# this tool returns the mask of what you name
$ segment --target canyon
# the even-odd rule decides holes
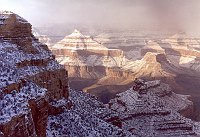
[[[140,37],[139,42],[133,43],[134,39],[131,37],[123,37],[123,39],[132,40],[129,44],[124,46],[130,50],[122,49],[124,43],[120,46],[121,40],[115,48],[112,48],[118,37],[115,35],[112,37],[105,34],[99,35],[95,37],[87,36],[83,35],[79,30],[75,30],[72,34],[68,35],[62,40],[50,47],[51,50],[60,64],[64,65],[69,75],[69,85],[74,89],[79,90],[83,90],[84,92],[88,92],[98,97],[98,99],[104,103],[108,103],[116,94],[126,90],[131,87],[135,78],[140,78],[148,80],[160,79],[162,81],[172,86],[176,93],[180,94],[191,95],[191,99],[194,103],[195,107],[195,112],[190,117],[196,120],[200,120],[199,116],[197,115],[200,111],[198,98],[199,98],[200,80],[199,67],[199,54],[200,40],[196,38],[192,38],[183,33],[181,33],[171,36],[149,37]],[[76,85],[77,82],[81,84]],[[136,50],[135,47],[139,47]]]
[[[97,137],[108,136],[124,136],[128,137],[151,136],[159,137],[182,136],[194,137],[200,135],[200,123],[190,119],[192,114],[198,114],[195,101],[194,96],[198,95],[198,87],[194,87],[189,96],[181,94],[189,94],[184,86],[192,88],[193,85],[188,86],[187,82],[191,82],[190,77],[195,76],[198,83],[198,66],[192,67],[190,65],[182,66],[171,62],[167,53],[162,50],[162,46],[158,48],[159,50],[149,52],[151,49],[151,43],[140,50],[145,52],[141,59],[128,58],[122,49],[109,48],[93,38],[82,34],[77,30],[52,46],[44,44],[38,41],[43,40],[35,37],[32,32],[32,27],[30,23],[21,17],[14,13],[6,11],[1,11],[0,14],[0,101],[0,137],[8,137],[12,136],[19,137],[60,137],[67,136],[71,137],[78,136],[84,137],[93,136]],[[181,54],[198,57],[198,45],[188,54],[181,50]],[[49,40],[48,36],[45,36],[45,40]],[[158,46],[157,44],[153,44],[153,48]],[[167,40],[168,43],[172,41]]]

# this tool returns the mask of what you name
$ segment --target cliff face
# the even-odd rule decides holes
[[[178,67],[188,68],[192,70],[199,71],[200,53],[200,48],[199,39],[189,37],[184,34],[177,34],[165,39],[160,41],[154,42],[156,41],[149,41],[146,46],[142,48],[141,53],[143,55],[144,55],[148,52],[161,53],[161,54],[165,53],[167,57],[168,60],[174,65]]]
[[[51,46],[51,50],[56,57],[56,58],[60,63],[61,64],[65,66],[65,67],[69,72],[69,77],[93,78],[100,78],[106,75],[107,69],[106,71],[107,68],[116,67],[120,67],[124,64],[126,59],[122,50],[116,49],[109,49],[104,46],[89,36],[85,36],[78,31],[76,29],[73,33],[67,36],[52,47]]]
[[[199,86],[200,76],[198,72],[199,67],[199,49],[198,51],[199,44],[198,40],[185,38],[178,35],[168,39],[164,40],[159,39],[154,41],[152,40],[147,42],[145,47],[140,51],[143,57],[137,60],[128,59],[121,50],[114,49],[110,50],[111,49],[102,48],[102,44],[99,43],[90,37],[80,34],[80,32],[75,32],[70,35],[65,37],[62,41],[55,45],[51,49],[56,56],[56,58],[60,63],[64,65],[66,69],[69,72],[70,84],[72,88],[89,92],[97,96],[102,102],[107,103],[109,99],[113,98],[115,94],[129,88],[135,78],[141,78],[149,80],[159,79],[165,82],[171,86],[175,89],[176,93],[183,94],[188,94],[192,96],[191,98],[195,105],[195,111],[198,111],[193,114],[189,111],[184,113],[190,114],[195,119],[199,119],[199,117],[195,115],[200,109],[198,102],[197,96],[199,96],[198,92]],[[130,56],[135,56],[135,54],[131,54]],[[108,97],[104,97],[105,93]],[[76,82],[79,82],[78,87]]]
[[[27,21],[15,14],[10,12],[1,12],[0,15],[0,73],[0,119],[0,129],[1,133],[5,136],[27,137],[28,136],[39,136],[43,137],[46,136],[46,131],[47,119],[50,114],[53,113],[51,103],[53,100],[68,99],[68,84],[67,73],[64,68],[55,61],[54,56],[48,49],[46,45],[42,44],[32,35],[31,30],[31,25]]]

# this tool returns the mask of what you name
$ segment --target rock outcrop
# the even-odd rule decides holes
[[[68,82],[67,73],[65,69],[60,65],[56,61],[54,56],[48,49],[46,45],[42,44],[32,35],[31,26],[26,20],[15,14],[11,12],[0,12],[0,72],[0,131],[5,137],[10,136],[23,137],[32,136],[30,137],[39,136],[43,137],[46,136],[47,117],[51,114],[50,111],[52,107],[51,102],[55,100],[59,100],[62,99],[68,101]]]
[[[178,112],[179,111],[192,106],[192,102],[188,100],[186,96],[175,94],[170,87],[166,84],[160,82],[159,80],[146,82],[142,80],[136,80],[133,88],[127,91],[118,94],[116,98],[112,99],[109,103],[109,108],[119,114],[119,117],[117,118],[118,124],[122,129],[127,130],[139,136],[155,136],[159,137],[172,136],[194,136],[197,134],[193,130],[194,122],[180,115]]]
[[[96,41],[93,40],[92,37],[88,36],[86,36],[82,34],[77,30],[75,29],[73,33],[67,36],[62,40],[58,42],[58,43],[53,46],[53,48],[61,47],[69,49],[95,49],[93,50],[98,49],[96,50],[101,49],[108,49]]]
[[[118,67],[122,66],[126,59],[123,54],[123,51],[122,51],[118,49],[109,49],[104,46],[93,39],[92,37],[81,34],[78,30],[73,30],[75,31],[71,34],[67,36],[62,40],[56,44],[51,48],[52,53],[53,52],[60,64],[64,65],[65,67],[69,72],[69,77],[74,77],[81,76],[82,78],[86,78],[88,78],[91,74],[91,78],[96,75],[91,73],[88,71],[92,69],[96,72],[98,73],[101,68],[104,68],[104,72],[106,68],[113,67]],[[81,74],[87,74],[89,73],[90,73],[90,74],[84,77],[85,76]],[[74,71],[78,75],[72,75]],[[99,76],[95,77],[99,78]]]
[[[193,38],[188,37],[186,34],[177,34],[166,39],[158,41],[148,41],[147,45],[141,49],[141,54],[144,55],[148,52],[151,52],[163,54],[163,53],[166,54],[168,60],[174,65],[178,67],[188,68],[197,71],[199,71],[200,53],[200,43],[199,39]]]
[[[176,94],[173,91],[167,84],[163,83],[158,80],[152,81],[144,81],[139,79],[134,83],[132,88],[126,91],[119,94],[107,104],[105,105],[98,101],[97,102],[97,98],[90,94],[80,91],[70,90],[70,96],[69,96],[73,103],[72,109],[66,110],[62,113],[58,115],[48,117],[47,136],[96,136],[98,137],[103,136],[126,136],[124,137],[132,136],[130,137],[138,136],[161,137],[182,136],[193,137],[199,135],[199,124],[194,122],[191,120],[182,116],[179,112],[193,106],[192,102],[188,100],[188,96]]]
[[[103,117],[111,115],[115,115],[115,113],[111,114],[113,113],[107,108],[101,102],[97,101],[96,97],[90,94],[79,91],[76,91],[70,90],[70,98],[73,102],[73,106],[71,110],[66,110],[61,114],[55,116],[51,116],[48,118],[47,135],[48,136],[67,136],[71,137],[78,136],[84,137],[93,136],[98,137],[107,136],[111,137],[115,136],[118,137],[125,136],[129,136],[134,137],[134,135],[128,131],[123,130],[116,126],[111,123],[108,123]]]

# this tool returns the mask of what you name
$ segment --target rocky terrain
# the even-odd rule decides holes
[[[1,63],[0,92],[0,136],[5,137],[13,136],[18,137],[42,137],[49,136],[88,136],[86,135],[95,136],[93,135],[102,136],[129,136],[132,134],[128,132],[122,132],[122,129],[119,128],[102,120],[94,115],[90,115],[89,112],[85,112],[84,107],[79,108],[73,103],[70,100],[80,99],[82,103],[85,99],[79,96],[83,94],[74,92],[74,97],[72,94],[69,99],[68,80],[67,73],[63,66],[59,65],[54,56],[48,49],[47,46],[39,42],[31,33],[31,25],[26,20],[11,12],[4,12],[6,11],[0,13],[0,46],[1,50],[0,55],[1,58],[0,63]],[[59,122],[59,115],[63,115],[70,119],[70,123],[67,123],[67,119],[64,121],[63,126],[67,125],[74,129],[68,132],[63,129],[62,132],[54,133],[59,127],[55,124]],[[84,121],[77,113],[82,112],[85,117]],[[53,117],[56,117],[54,125],[50,124]],[[96,108],[104,105],[97,101],[96,101],[99,105],[94,107]],[[90,102],[85,100],[85,105]],[[91,112],[94,108],[91,106]],[[77,109],[69,109],[72,107]]]
[[[106,105],[105,105],[98,101],[93,95],[80,91],[70,90],[70,98],[73,102],[73,106],[71,110],[66,110],[61,114],[54,116],[50,116],[48,120],[47,132],[47,136],[63,136],[67,135],[72,136],[98,136],[96,137],[105,136],[128,136],[135,137],[133,136],[169,137],[175,136],[180,137],[191,137],[198,136],[199,130],[199,124],[194,122],[189,119],[183,116],[187,116],[190,111],[193,111],[193,103],[187,99],[190,96],[175,94],[173,91],[167,84],[162,83],[158,80],[152,81],[144,81],[139,79],[135,81],[132,88],[126,91],[119,94]]]
[[[139,44],[141,46],[134,45],[132,40],[130,45],[125,46],[121,39],[127,40],[128,38],[133,39],[131,32],[123,33],[120,40],[119,35],[110,35],[110,32],[98,36],[93,38],[88,36],[85,36],[79,32],[76,31],[70,35],[65,37],[62,41],[55,45],[55,49],[52,50],[59,62],[64,65],[69,72],[70,86],[74,89],[82,90],[94,94],[102,101],[106,103],[118,93],[129,88],[133,82],[134,79],[138,77],[150,80],[153,79],[160,79],[173,87],[176,93],[184,94],[188,94],[192,96],[191,98],[195,105],[196,114],[190,114],[194,119],[199,120],[199,116],[197,115],[200,111],[198,98],[199,96],[199,86],[200,76],[198,72],[199,70],[199,39],[190,37],[182,33],[174,35],[171,37],[168,36],[154,37],[150,40],[151,36],[145,37],[141,37],[140,41],[144,41],[143,45]],[[118,47],[121,48],[120,43],[124,46],[122,50],[116,49],[114,50],[122,52],[118,54],[112,54],[105,51],[113,51],[113,49],[103,47],[103,45],[114,44],[114,42],[118,37],[120,41]],[[97,48],[91,52],[89,50],[92,46],[97,47],[95,46],[100,45],[97,52]],[[81,49],[81,45],[84,45],[89,45],[87,50],[87,47]],[[104,55],[100,54],[100,51],[103,51]],[[81,37],[87,37],[82,40],[81,42]],[[76,82],[82,83],[77,86]],[[129,49],[124,49],[126,46]],[[106,47],[112,47],[111,45]],[[135,47],[136,49],[130,48]],[[78,48],[77,45],[80,45]]]
[[[121,48],[124,50],[116,49],[110,49],[104,46],[105,45],[109,44],[109,40],[113,44],[115,39],[119,38],[120,42],[118,44],[123,43],[118,34],[109,36],[110,33],[100,35],[96,37],[85,36],[75,29],[75,31],[56,44],[51,48],[52,52],[56,55],[56,59],[65,66],[69,73],[69,84],[73,89],[82,90],[86,92],[89,92],[98,97],[99,100],[105,103],[108,103],[110,99],[114,98],[116,94],[126,90],[132,86],[134,78],[141,78],[149,80],[155,79],[159,79],[172,86],[176,93],[190,95],[195,107],[195,112],[189,117],[199,120],[198,112],[200,112],[199,101],[198,102],[199,92],[200,76],[198,72],[199,64],[198,60],[199,52],[199,40],[195,38],[190,38],[185,35],[187,34],[179,34],[166,38],[166,36],[156,37],[151,38],[154,40],[149,40],[151,37],[140,37],[140,41],[144,41],[144,45],[137,46],[137,44],[132,46],[133,40],[130,45],[123,45],[121,46],[129,47],[128,50]],[[133,38],[131,34],[133,32],[127,32],[127,34],[123,33],[122,39]],[[133,50],[131,47],[139,47]],[[76,84],[78,81],[80,84]]]
[[[130,137],[145,136],[168,137],[175,136],[198,136],[200,132],[200,124],[187,118],[194,110],[193,102],[187,99],[191,96],[176,94],[168,85],[163,83],[160,80],[148,81],[137,79],[131,82],[131,89],[118,94],[106,105],[98,101],[96,97],[88,93],[73,90],[68,88],[68,76],[65,68],[56,61],[54,56],[50,51],[47,46],[41,43],[32,35],[31,24],[21,17],[11,12],[0,12],[0,75],[0,137],[46,137],[52,137],[56,136],[60,137],[67,136],[71,137],[78,136],[84,137],[93,136],[99,137],[106,136],[120,136]],[[124,78],[121,82],[122,86],[125,80],[133,79],[140,69],[144,76],[152,76],[153,78],[158,78],[160,72],[163,77],[168,76],[172,76],[177,67],[174,65],[169,65],[164,54],[152,53],[147,53],[142,60],[135,62],[130,61],[123,56],[118,57],[124,53],[119,50],[109,50],[91,38],[83,36],[76,30],[73,35],[67,36],[67,40],[70,39],[72,45],[66,48],[63,44],[52,47],[52,51],[60,53],[56,58],[60,61],[67,61],[64,63],[71,61],[76,64],[84,66],[88,64],[107,67],[105,72],[108,78],[103,77],[101,81],[109,83],[109,77],[120,77]],[[96,61],[89,61],[89,58],[81,58],[77,61],[73,54],[76,53],[76,57],[83,54],[89,56],[88,49],[92,52],[98,55]],[[72,52],[68,59],[59,60],[58,58],[62,52]],[[78,37],[92,44],[86,45],[73,37]],[[127,64],[118,62],[121,58],[126,59]],[[104,62],[100,59],[105,58],[110,61]],[[165,61],[163,67],[159,60]],[[92,47],[95,43],[95,48]],[[62,47],[60,52],[59,47]],[[150,71],[151,69],[156,71]],[[111,82],[117,82],[118,80]]]
[[[161,84],[159,80],[146,82],[142,80],[136,80],[133,86],[133,88],[125,92],[118,94],[116,98],[111,100],[109,103],[109,108],[119,113],[119,120],[122,121],[121,125],[122,129],[127,129],[133,133],[140,136],[195,136],[195,134],[192,127],[193,123],[190,119],[185,118],[176,112],[180,112],[183,115],[187,115],[187,111],[192,111],[192,102],[188,100],[186,96],[175,94],[172,90],[167,84],[162,83]]]
[[[58,108],[51,105],[51,101],[63,99],[68,102],[68,82],[67,73],[65,69],[55,61],[55,57],[48,49],[46,45],[40,43],[32,34],[31,26],[26,20],[15,14],[11,12],[2,11],[0,14],[0,74],[0,131],[2,134],[1,136],[9,137],[7,136],[23,137],[46,136],[46,129],[48,116],[54,113]],[[66,104],[63,106],[67,106],[67,103]]]
[[[188,68],[197,71],[199,71],[199,65],[200,47],[200,40],[196,38],[191,38],[189,37],[185,34],[176,34],[166,39],[159,41],[149,41],[146,46],[142,49],[141,53],[144,55],[146,52],[165,53],[167,57],[168,60],[174,65],[178,67]]]
[[[76,85],[76,89],[81,89],[81,87],[86,87],[85,84],[90,86],[90,80],[95,81],[109,75],[110,69],[115,68],[121,68],[121,66],[125,65],[129,60],[125,57],[122,50],[116,49],[109,49],[93,39],[92,37],[81,34],[78,30],[73,30],[75,31],[71,34],[67,36],[62,40],[49,49],[55,54],[56,58],[57,61],[61,64],[65,66],[66,70],[68,70],[68,72],[70,80],[70,85],[74,88],[73,84],[75,84]],[[77,80],[81,80],[81,83],[78,88],[76,83],[78,81]]]
[[[134,135],[128,131],[124,130],[109,122],[104,117],[107,115],[110,119],[110,115],[116,116],[114,115],[117,115],[103,105],[103,103],[99,102],[93,95],[79,91],[70,90],[70,98],[73,102],[73,106],[71,110],[66,110],[61,114],[54,116],[50,116],[48,120],[47,131],[47,136],[51,137],[52,136],[69,136],[73,137],[75,136],[82,137],[95,136],[97,137],[106,136],[110,137],[115,136],[130,136],[134,137]]]

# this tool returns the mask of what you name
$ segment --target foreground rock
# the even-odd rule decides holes
[[[166,137],[170,137],[174,136],[181,137],[192,137],[196,136],[199,131],[199,124],[194,122],[191,120],[182,116],[180,113],[184,110],[192,108],[193,105],[192,102],[187,99],[189,97],[183,95],[175,94],[170,87],[166,84],[162,83],[158,80],[145,82],[141,80],[139,80],[133,85],[133,89],[128,90],[117,95],[116,98],[112,99],[106,106],[101,103],[97,101],[95,97],[87,93],[76,91],[70,90],[70,98],[73,102],[73,107],[71,110],[67,110],[63,113],[56,116],[49,117],[48,121],[47,136],[82,136],[84,137],[89,136],[131,136]]]
[[[43,137],[46,136],[46,131],[47,119],[49,115],[53,113],[51,108],[52,108],[51,102],[54,100],[58,100],[62,99],[67,102],[68,96],[68,83],[67,74],[64,68],[55,61],[54,56],[48,49],[47,46],[40,43],[38,41],[31,33],[31,26],[26,20],[11,12],[0,12],[0,81],[0,133],[5,136],[25,137],[30,136],[39,136]]]
[[[94,96],[90,95],[90,94],[79,91],[76,91],[70,90],[70,98],[73,102],[73,107],[71,110],[67,110],[63,113],[55,116],[51,116],[48,118],[47,135],[48,136],[67,136],[72,137],[77,136],[86,137],[91,136],[100,137],[104,136],[109,137],[117,136],[115,137],[128,136],[132,136],[134,137],[134,135],[127,131],[124,131],[118,127],[107,122],[103,117],[107,115],[109,118],[111,115],[115,115],[115,113],[112,113],[109,109],[105,108],[103,104],[97,100]]]
[[[186,96],[175,94],[172,90],[167,84],[161,83],[158,81],[153,81],[145,82],[141,80],[136,82],[132,89],[122,93],[118,94],[116,98],[111,100],[109,103],[109,108],[115,112],[119,113],[118,121],[121,128],[130,131],[135,134],[141,136],[157,136],[161,137],[168,136],[194,136],[197,134],[193,130],[194,122],[184,117],[177,112],[181,112],[183,110],[192,108],[192,102],[188,100]]]

